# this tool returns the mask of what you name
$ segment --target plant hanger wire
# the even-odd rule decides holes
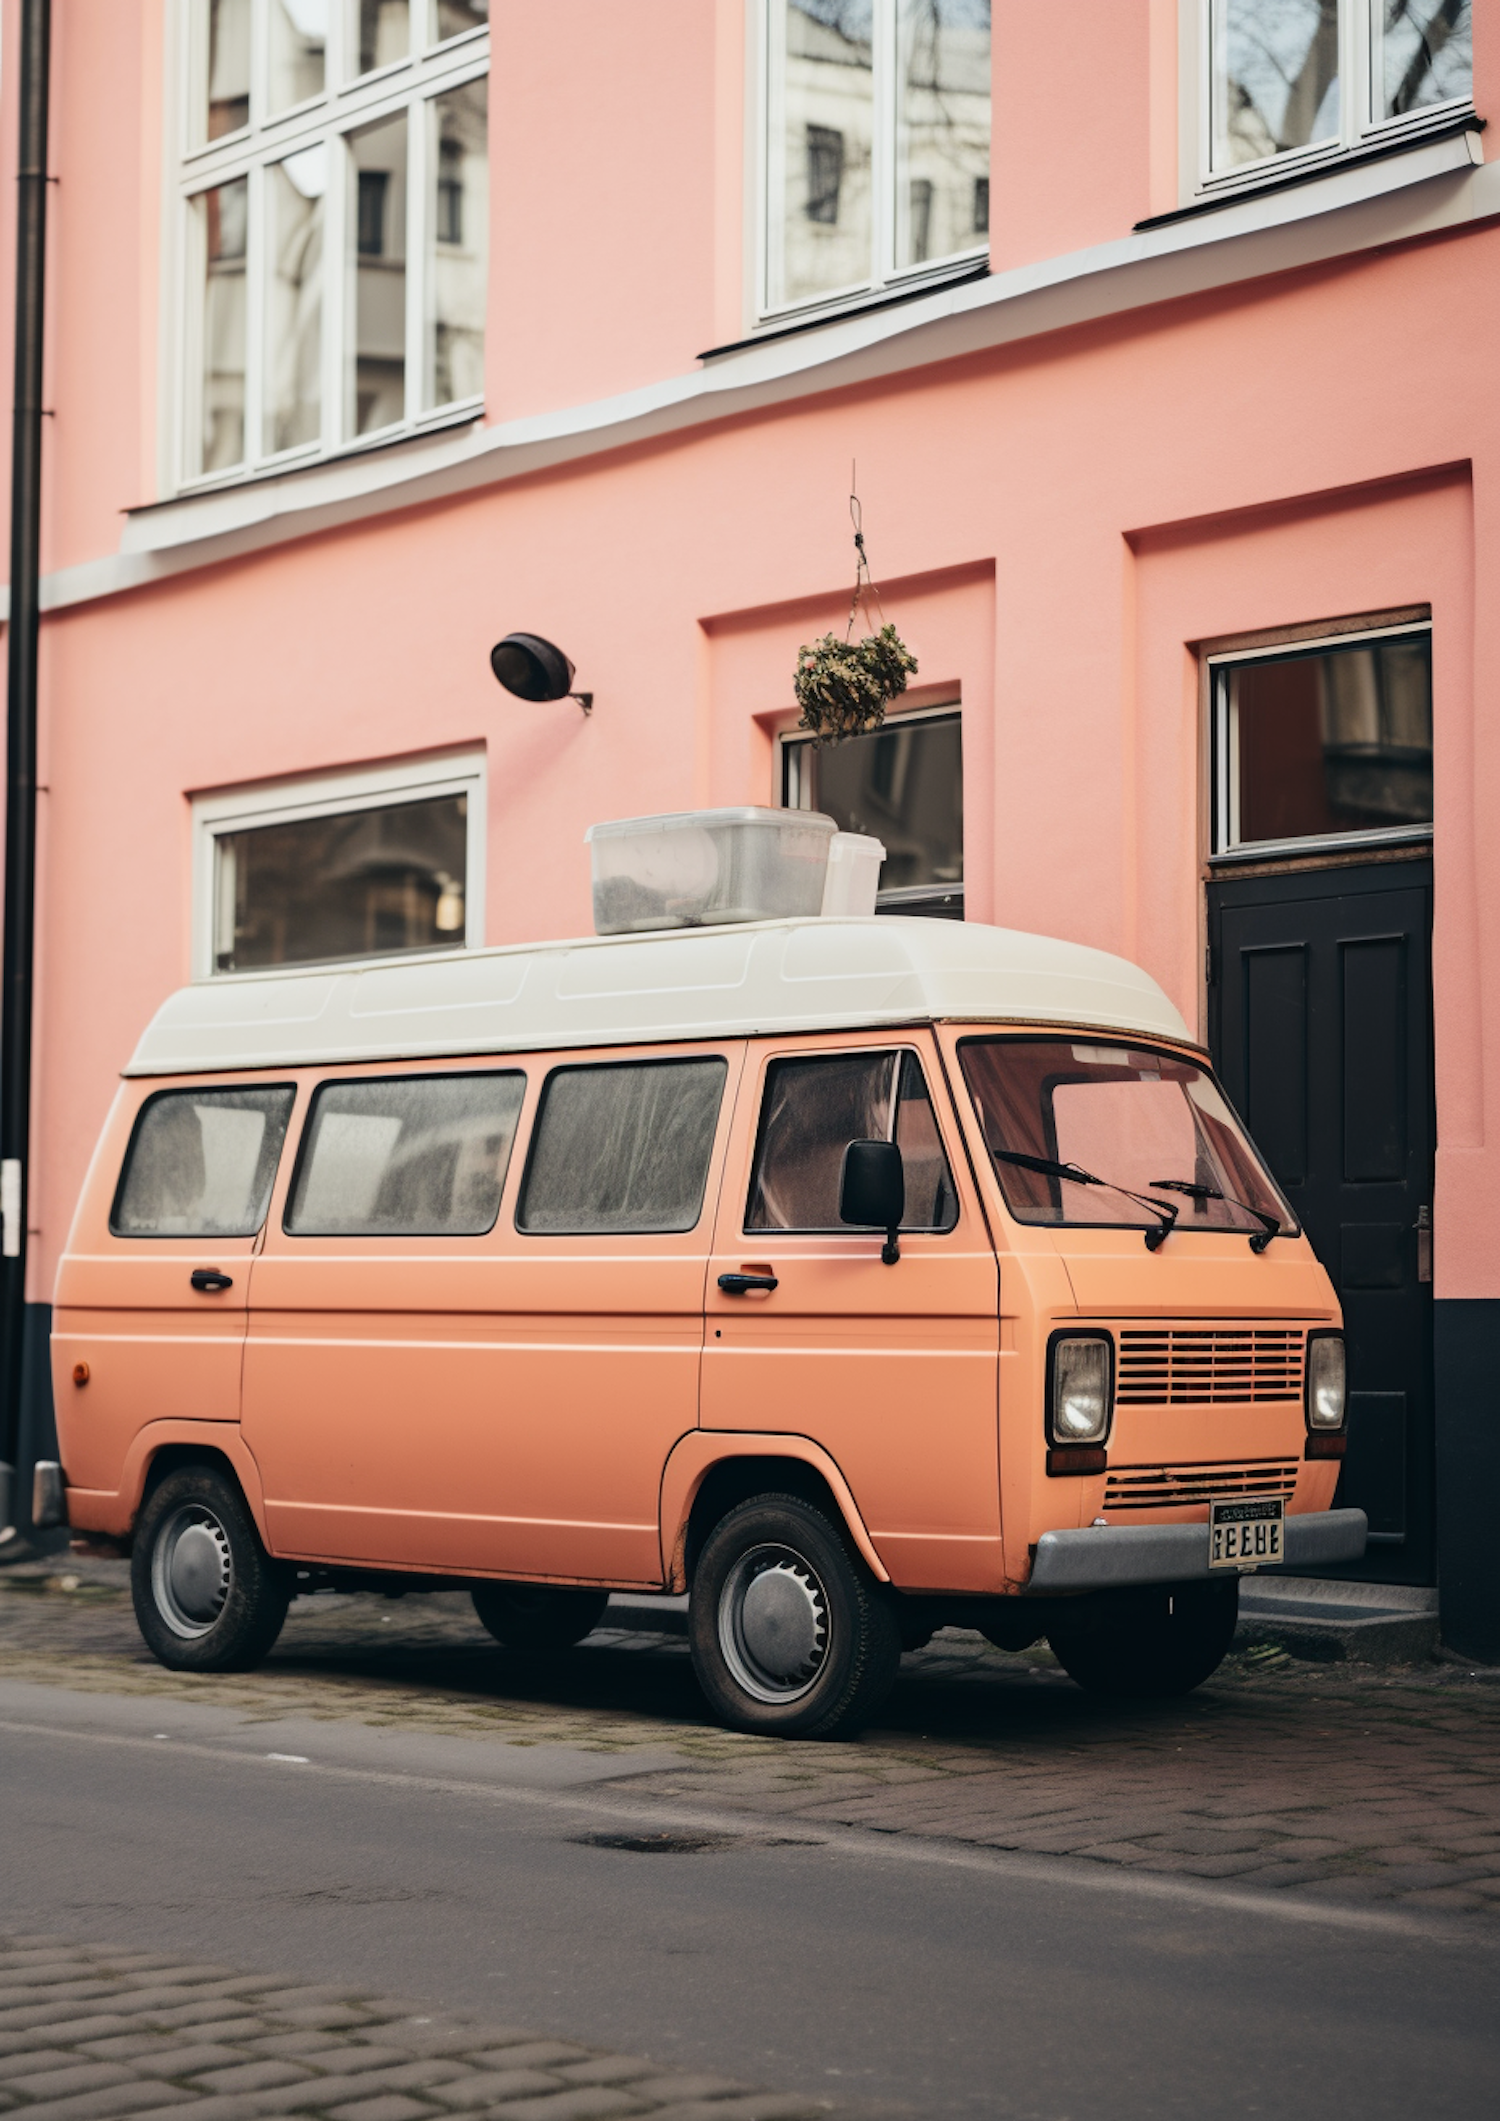
[[[849,507],[856,557],[856,573],[848,623],[846,629],[846,640],[852,639],[854,624],[866,595],[872,595],[882,626],[886,623],[880,591],[869,564],[862,527],[862,507],[857,490],[857,462],[852,462]]]
[[[857,490],[857,465],[851,465],[850,511],[856,557],[855,581],[844,639],[831,633],[799,649],[793,687],[801,712],[798,727],[810,732],[819,746],[871,733],[882,725],[889,702],[903,692],[918,663],[885,615],[880,592],[869,563],[862,525],[862,509]],[[881,622],[856,641],[853,630],[863,608],[868,626],[870,597]]]

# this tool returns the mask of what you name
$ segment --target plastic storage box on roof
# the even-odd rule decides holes
[[[828,865],[821,911],[828,916],[865,917],[874,915],[880,874],[887,851],[882,842],[873,836],[839,831],[830,843]]]
[[[819,813],[747,806],[593,824],[584,836],[591,849],[595,930],[602,935],[819,915],[822,909],[830,844],[838,828],[833,819]]]

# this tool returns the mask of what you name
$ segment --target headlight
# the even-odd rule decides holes
[[[1323,1333],[1310,1338],[1308,1346],[1306,1392],[1306,1423],[1309,1431],[1331,1431],[1343,1428],[1346,1410],[1346,1350],[1343,1335],[1336,1333]]]
[[[1049,1425],[1051,1440],[1057,1444],[1102,1442],[1108,1434],[1112,1409],[1112,1343],[1107,1337],[1058,1336],[1052,1341],[1049,1399]]]

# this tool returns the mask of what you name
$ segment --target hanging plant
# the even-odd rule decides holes
[[[799,648],[793,689],[800,709],[798,728],[810,732],[819,745],[835,743],[873,732],[882,725],[888,704],[903,692],[918,663],[885,616],[865,552],[859,498],[851,490],[850,503],[857,560],[854,591],[846,633],[842,640],[833,632]],[[855,621],[861,616],[867,595],[873,596],[882,624],[854,639]]]

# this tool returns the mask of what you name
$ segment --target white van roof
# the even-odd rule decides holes
[[[885,916],[865,919],[816,918],[486,949],[383,963],[213,977],[177,991],[157,1012],[124,1073],[145,1076],[862,1028],[937,1020],[1063,1024],[1188,1041],[1184,1020],[1156,982],[1125,959],[1068,942],[971,923]]]

